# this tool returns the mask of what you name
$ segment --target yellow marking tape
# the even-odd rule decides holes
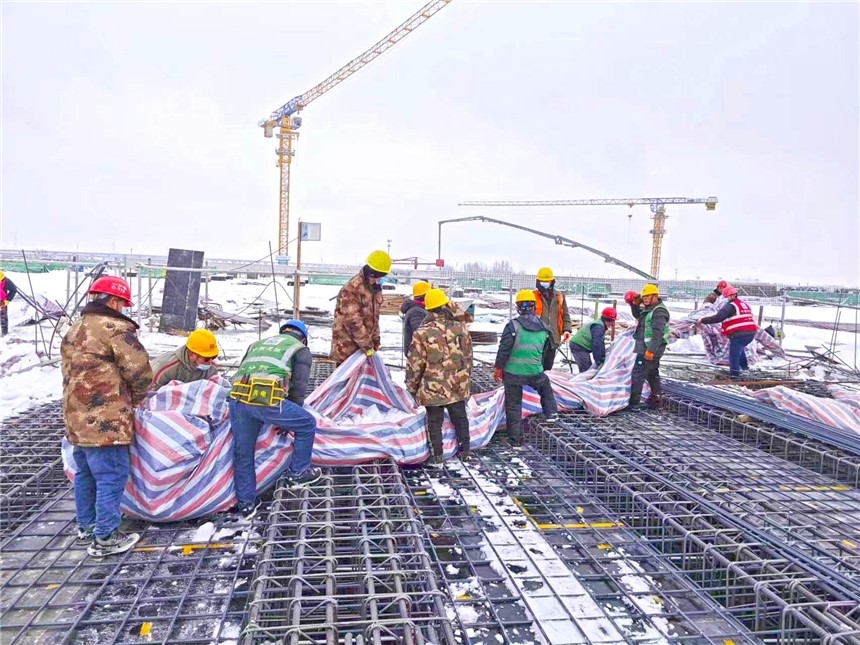
[[[59,588],[61,586],[58,584],[50,584],[45,587],[46,590],[51,590]]]
[[[149,636],[151,632],[152,624],[151,622],[145,622],[141,624],[140,632],[140,636]]]
[[[607,544],[599,544],[596,546],[600,549],[610,549],[612,548],[611,545]]]
[[[145,546],[132,549],[136,552],[152,552],[161,551],[167,549],[181,549],[182,555],[190,555],[194,550],[207,549],[232,549],[235,545],[232,543],[214,543],[210,544],[192,544],[182,545],[181,547],[172,545],[164,546]]]
[[[849,547],[853,548],[857,548],[857,544],[854,543],[848,540],[843,540],[843,544],[844,544]]]
[[[537,524],[537,528],[544,530],[559,529],[576,529],[599,528],[610,528],[621,527],[624,525],[619,522],[596,522],[594,523],[577,523],[555,524]]]

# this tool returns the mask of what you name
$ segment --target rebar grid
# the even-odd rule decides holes
[[[787,547],[779,548],[750,534],[735,518],[706,507],[686,490],[669,482],[615,450],[613,446],[588,437],[589,421],[600,419],[579,415],[565,415],[558,423],[534,422],[526,424],[528,435],[538,448],[600,501],[625,516],[627,526],[648,540],[696,583],[764,640],[782,643],[860,643],[860,599],[850,591],[846,592],[837,585],[786,554]]]
[[[315,356],[312,364],[308,382],[309,391],[313,391],[323,383],[335,370],[337,366],[335,362],[330,359]]]
[[[576,625],[560,642],[606,642],[614,628],[619,642],[638,643],[669,639],[673,642],[693,643],[759,642],[738,622],[690,582],[644,540],[625,527],[623,519],[587,495],[546,458],[534,451],[515,451],[492,446],[478,452],[467,468],[447,466],[448,485],[455,487],[459,497],[480,528],[493,523],[493,517],[482,515],[480,506],[470,506],[470,490],[479,489],[506,516],[505,527],[485,531],[483,539],[502,565],[513,574],[514,589],[522,591],[523,599],[539,623],[539,629],[546,629],[563,616],[561,608],[569,608]],[[437,561],[460,570],[463,562],[451,561],[449,549],[436,548]],[[449,590],[462,584],[446,575]],[[591,627],[602,624],[613,626],[602,633]],[[507,535],[514,535],[518,544],[505,545]],[[576,640],[576,628],[582,631],[582,640]],[[441,507],[450,509],[448,502],[440,500]]]
[[[99,559],[87,556],[85,544],[77,544],[73,494],[69,491],[57,496],[0,545],[4,557],[0,566],[0,640],[3,644],[80,643],[118,644],[123,643],[205,644],[238,638],[250,584],[255,568],[258,536],[250,523],[234,524],[228,516],[216,517],[213,529],[197,534],[197,523],[190,522],[159,526],[127,521],[123,528],[143,532],[142,540],[135,549],[122,555]]]
[[[244,643],[283,642],[292,645],[317,642],[332,645],[349,640],[377,645],[392,643],[411,645],[454,643],[454,633],[422,539],[420,522],[415,518],[401,475],[393,461],[379,462],[336,470],[324,475],[320,482],[298,492],[279,485],[275,493],[257,579],[254,585]]]
[[[471,393],[474,394],[491,391],[499,388],[500,384],[493,379],[493,368],[481,365],[473,365],[471,377]]]
[[[60,445],[64,432],[61,401],[56,401],[33,408],[6,420],[0,426],[0,536],[8,535],[43,504],[70,484],[63,471],[60,453]]]
[[[614,449],[621,451],[652,471],[720,506],[826,565],[828,573],[841,574],[852,580],[860,598],[860,490],[846,486],[711,430],[701,428],[670,414],[651,412],[634,415],[625,414],[601,419],[581,412],[567,416],[580,421],[581,430],[596,440],[610,442]]]
[[[793,462],[839,482],[856,488],[860,487],[860,458],[813,439],[804,438],[766,424],[761,423],[738,414],[675,395],[668,395],[663,397],[667,409],[687,419],[788,461]]]

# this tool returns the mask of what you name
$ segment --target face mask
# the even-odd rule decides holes
[[[132,313],[132,309],[129,307],[124,307],[122,310],[122,314],[127,317],[131,317]]]
[[[392,282],[386,277],[381,277],[377,282],[378,285],[382,285],[385,284]]]
[[[551,287],[552,283],[550,282],[539,282],[540,287],[544,289],[548,289]]]
[[[207,363],[204,363],[197,365],[197,369],[203,371],[209,371],[211,367],[211,364]]]

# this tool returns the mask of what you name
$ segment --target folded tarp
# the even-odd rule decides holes
[[[233,442],[227,407],[228,381],[217,376],[210,380],[165,385],[136,412],[135,433],[131,448],[131,474],[121,506],[126,514],[152,521],[175,521],[204,516],[227,509],[235,503],[232,460]],[[305,407],[314,414],[318,425],[312,460],[321,466],[343,466],[389,457],[401,464],[417,464],[428,458],[424,411],[401,386],[395,384],[378,354],[369,359],[356,352],[307,398]],[[634,358],[631,330],[619,336],[601,369],[574,376],[558,372],[548,372],[561,412],[584,407],[602,416],[625,406],[629,395],[630,375]],[[256,445],[257,492],[271,487],[289,462],[293,438],[280,435],[274,426],[263,427]],[[476,449],[488,444],[497,428],[504,423],[504,392],[500,389],[472,396],[468,402],[471,446]],[[449,458],[457,451],[454,429],[446,415],[443,431],[444,452]],[[531,388],[524,389],[523,416],[541,412],[539,398]],[[64,439],[63,456],[67,474],[73,479],[75,470],[71,446]]]
[[[757,391],[751,395],[755,398],[769,403],[778,409],[809,419],[817,421],[838,429],[852,431],[860,434],[860,396],[849,390],[835,386],[831,386],[831,393],[835,398],[825,398],[797,391],[784,386],[778,386]]]

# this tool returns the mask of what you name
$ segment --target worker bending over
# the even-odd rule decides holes
[[[641,402],[641,393],[646,379],[652,391],[648,401],[648,407],[657,410],[660,406],[662,390],[659,372],[659,364],[667,346],[670,332],[669,323],[670,313],[659,297],[658,287],[648,283],[642,290],[641,296],[632,291],[625,294],[625,300],[631,307],[631,313],[638,322],[634,335],[636,360],[633,366],[630,398],[627,408],[632,409],[638,408]]]
[[[286,477],[289,488],[305,487],[322,477],[320,469],[310,465],[316,429],[316,421],[312,414],[303,408],[313,357],[307,347],[308,331],[304,323],[298,320],[289,320],[281,326],[279,335],[251,343],[235,375],[228,402],[234,442],[234,480],[238,513],[245,519],[254,518],[259,504],[255,498],[256,488],[255,448],[260,430],[267,423],[277,427],[280,434],[294,433],[292,456],[286,469]]]
[[[470,446],[469,422],[466,409],[466,403],[471,393],[470,388],[472,364],[472,345],[470,335],[464,324],[456,320],[447,297],[441,290],[432,289],[424,296],[427,314],[422,323],[413,334],[407,357],[406,388],[413,396],[418,404],[425,406],[430,458],[433,463],[442,463],[443,457],[442,426],[446,409],[455,429],[458,446],[458,455],[461,460],[468,461]]]
[[[422,324],[427,312],[425,306],[425,296],[432,286],[425,281],[417,281],[412,286],[412,299],[405,301],[401,307],[401,314],[403,314],[403,330],[402,334],[403,348],[404,355],[408,354],[413,335],[415,331]]]
[[[572,338],[569,345],[572,356],[581,374],[591,368],[593,358],[595,366],[599,368],[605,362],[605,343],[604,339],[606,330],[614,328],[617,315],[615,308],[607,307],[602,310],[600,320],[592,320],[585,323]]]
[[[550,380],[543,371],[550,369],[555,351],[550,330],[535,313],[535,293],[530,290],[521,290],[516,294],[517,317],[510,321],[503,330],[495,362],[494,379],[504,384],[506,421],[509,441],[512,446],[521,446],[523,442],[522,407],[523,386],[530,385],[540,397],[543,414],[549,420],[555,420],[558,411]]]
[[[715,303],[717,299],[723,295],[723,291],[727,286],[726,281],[720,280],[717,285],[716,288],[705,297],[704,302],[710,304]]]
[[[721,323],[721,331],[723,335],[728,337],[730,344],[729,352],[730,378],[736,380],[740,378],[740,371],[749,369],[745,349],[755,338],[758,327],[754,319],[751,308],[737,297],[737,290],[732,286],[727,286],[722,290],[722,294],[728,301],[716,314],[703,318],[695,323],[700,329],[702,325]]]
[[[17,294],[17,288],[12,280],[6,277],[4,273],[0,270],[0,336],[8,335],[8,302],[14,299]]]
[[[385,251],[377,250],[370,253],[365,264],[360,271],[343,286],[337,297],[333,325],[330,357],[339,365],[355,352],[360,351],[369,356],[373,355],[380,345],[380,335],[379,318],[383,300],[380,280],[391,271],[391,258]]]
[[[172,381],[178,381],[186,383],[210,378],[218,373],[218,368],[213,362],[220,352],[214,335],[209,330],[200,329],[192,332],[188,337],[185,344],[175,350],[159,356],[152,364],[154,375],[150,390],[157,390],[164,385]]]
[[[569,312],[564,294],[555,290],[555,280],[552,270],[546,266],[538,271],[535,291],[535,313],[545,324],[550,331],[553,344],[553,351],[547,369],[551,369],[554,362],[556,349],[570,340],[572,326]]]

